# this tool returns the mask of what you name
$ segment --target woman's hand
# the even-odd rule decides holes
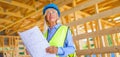
[[[46,48],[46,52],[49,53],[53,54],[57,54],[58,50],[58,48],[54,46],[50,46]]]

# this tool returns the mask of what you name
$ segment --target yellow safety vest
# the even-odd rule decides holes
[[[60,26],[53,36],[49,42],[50,46],[61,47],[65,46],[64,45],[64,44],[68,30],[68,27],[66,26]],[[75,53],[74,54],[70,54],[66,57],[76,57]],[[45,38],[49,37],[48,36],[48,30],[44,35]],[[57,57],[59,57],[58,55]]]

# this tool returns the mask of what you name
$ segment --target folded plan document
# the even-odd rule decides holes
[[[46,53],[46,49],[49,45],[49,43],[47,41],[44,37],[42,33],[38,27],[36,26],[28,30],[22,32],[18,32],[18,33],[20,36],[23,42],[26,47],[28,52],[30,53],[31,57],[57,57],[55,56],[57,55],[53,54]]]

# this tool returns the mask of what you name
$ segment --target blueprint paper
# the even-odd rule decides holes
[[[18,32],[18,33],[20,36],[23,42],[26,47],[28,52],[29,52],[32,57],[57,57],[55,56],[57,55],[53,54],[46,53],[46,48],[49,47],[49,43],[47,41],[44,37],[42,33],[38,27],[36,26],[32,28],[23,32]]]

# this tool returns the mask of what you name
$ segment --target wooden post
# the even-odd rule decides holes
[[[88,33],[87,24],[88,23],[84,24],[84,27],[86,28],[84,28],[86,33]],[[90,49],[90,42],[88,37],[87,40],[88,49]],[[90,56],[91,57],[92,57],[91,53]]]
[[[108,47],[109,47],[109,45],[108,40],[106,35],[102,37],[104,37],[104,43],[105,45],[103,46]],[[105,26],[103,22],[100,24],[102,24],[102,28],[105,29]],[[105,56],[106,57],[110,56],[110,54],[106,53]]]
[[[104,47],[104,40],[103,36],[98,36],[98,40],[96,41],[100,41],[99,44],[100,44],[99,47],[100,48]],[[100,19],[96,21],[98,24],[98,29],[96,30],[102,30],[102,25]],[[98,4],[95,4],[96,13],[98,14],[99,12]],[[102,54],[102,57],[105,57],[105,54]]]
[[[111,34],[110,37],[111,35],[112,42],[112,46],[117,46],[116,42],[118,41],[115,41],[116,37],[115,38],[115,34]],[[113,53],[115,54],[115,57],[116,57],[120,56],[116,53]]]
[[[97,42],[96,38],[97,37],[93,38],[93,40],[95,48],[97,48],[98,44],[97,46]],[[94,28],[95,29],[93,25],[95,23],[91,22],[90,23],[92,24],[90,24],[92,32],[94,32]],[[96,57],[100,56],[97,54],[96,54]]]
[[[79,44],[79,40],[74,40],[76,46],[76,50],[79,50],[80,49]],[[75,37],[75,34],[78,35],[78,30],[77,26],[73,26],[76,28],[76,31],[74,35]],[[73,5],[73,9],[76,5],[76,0],[73,0],[73,4],[72,2]],[[74,20],[77,20],[76,12],[74,12]],[[77,57],[81,57],[81,55],[78,55],[77,51],[76,53]]]

